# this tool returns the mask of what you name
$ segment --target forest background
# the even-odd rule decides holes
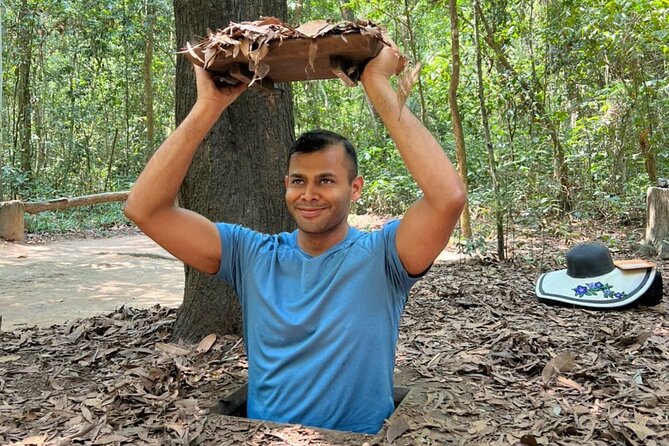
[[[510,233],[518,226],[554,231],[566,230],[559,222],[578,220],[639,221],[644,218],[646,189],[669,172],[669,121],[663,118],[669,114],[669,0],[486,0],[458,1],[460,74],[457,96],[460,108],[467,161],[457,160],[467,174],[474,236],[459,243],[466,252],[485,250],[485,240]],[[176,51],[186,43],[175,41],[173,5],[167,0],[4,0],[0,5],[2,16],[0,122],[0,200],[32,201],[129,189],[150,155],[174,127],[174,106]],[[449,105],[449,84],[453,66],[449,4],[445,1],[411,0],[301,0],[288,2],[290,25],[327,17],[334,20],[365,18],[385,26],[406,55],[422,64],[422,74],[408,102],[455,160],[455,142]],[[321,126],[351,137],[358,148],[367,191],[355,211],[397,215],[419,194],[382,126],[377,123],[361,89],[345,87],[339,80],[293,83],[296,133]],[[27,216],[28,232],[52,232],[127,225],[119,203]],[[504,250],[513,249],[505,239]]]

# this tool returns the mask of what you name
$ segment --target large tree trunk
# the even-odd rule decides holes
[[[4,115],[4,80],[3,57],[3,38],[4,34],[3,27],[3,18],[0,13],[0,166],[5,166],[4,153],[5,128],[6,130]],[[4,201],[3,176],[3,169],[0,169],[0,202]]]
[[[458,171],[465,188],[468,193],[468,173],[464,137],[457,99],[457,92],[459,80],[460,57],[459,56],[459,40],[458,23],[457,4],[456,0],[449,0],[451,33],[452,70],[449,88],[449,100],[456,150],[456,156],[458,167]],[[472,235],[470,214],[468,203],[466,203],[460,218],[462,234],[463,238],[470,238]]]
[[[292,102],[289,86],[278,84],[273,94],[262,93],[256,88],[249,89],[225,112],[200,147],[182,187],[179,196],[180,205],[204,215],[212,220],[239,223],[263,232],[276,232],[291,228],[292,224],[283,201],[283,181],[287,151],[294,138],[294,128]],[[195,340],[209,333],[241,333],[240,307],[233,290],[222,282],[187,267],[184,300],[174,326],[174,337]],[[197,36],[206,35],[207,29],[224,28],[230,21],[255,20],[262,16],[275,16],[284,20],[287,12],[286,0],[226,0],[217,2],[174,0],[177,43],[181,45]],[[196,93],[193,69],[185,57],[180,56],[177,61],[176,88],[176,122],[180,124],[195,102]]]

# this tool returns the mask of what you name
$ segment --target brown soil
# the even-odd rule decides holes
[[[170,307],[178,306],[182,299],[184,274],[182,264],[148,238],[140,234],[107,238],[84,239],[80,238],[59,240],[46,243],[12,243],[0,241],[0,294],[2,325],[4,331],[34,325],[43,327],[71,320],[110,312],[124,305],[139,308],[147,308],[157,304]]]

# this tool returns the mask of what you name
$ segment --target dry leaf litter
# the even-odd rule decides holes
[[[278,427],[262,422],[211,415],[206,412],[221,397],[245,382],[246,362],[240,338],[208,336],[197,345],[180,345],[170,341],[175,312],[161,307],[143,311],[123,307],[111,314],[46,328],[29,328],[0,334],[0,444],[25,445],[225,444],[275,445],[377,444],[418,445],[669,445],[669,329],[666,294],[669,264],[659,264],[665,279],[665,300],[658,306],[615,311],[595,311],[538,304],[532,294],[536,278],[542,270],[560,269],[565,242],[517,253],[514,262],[495,262],[485,258],[450,264],[437,264],[413,290],[402,323],[397,355],[398,384],[410,385],[419,397],[391,420],[380,435],[367,437],[353,435],[334,441],[320,431],[299,426]],[[546,261],[540,268],[535,261],[540,253]]]

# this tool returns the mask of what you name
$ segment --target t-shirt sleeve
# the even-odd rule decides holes
[[[391,278],[396,286],[406,292],[428,272],[430,268],[418,276],[411,276],[406,270],[401,262],[397,250],[396,239],[397,229],[401,220],[394,220],[384,225],[381,231],[384,236],[386,259],[386,267]]]
[[[253,254],[258,244],[258,234],[251,230],[240,225],[224,223],[217,223],[216,225],[220,236],[221,246],[221,260],[219,270],[216,275],[217,278],[226,282],[238,291],[241,284],[245,271],[247,271],[249,262],[253,261]]]

